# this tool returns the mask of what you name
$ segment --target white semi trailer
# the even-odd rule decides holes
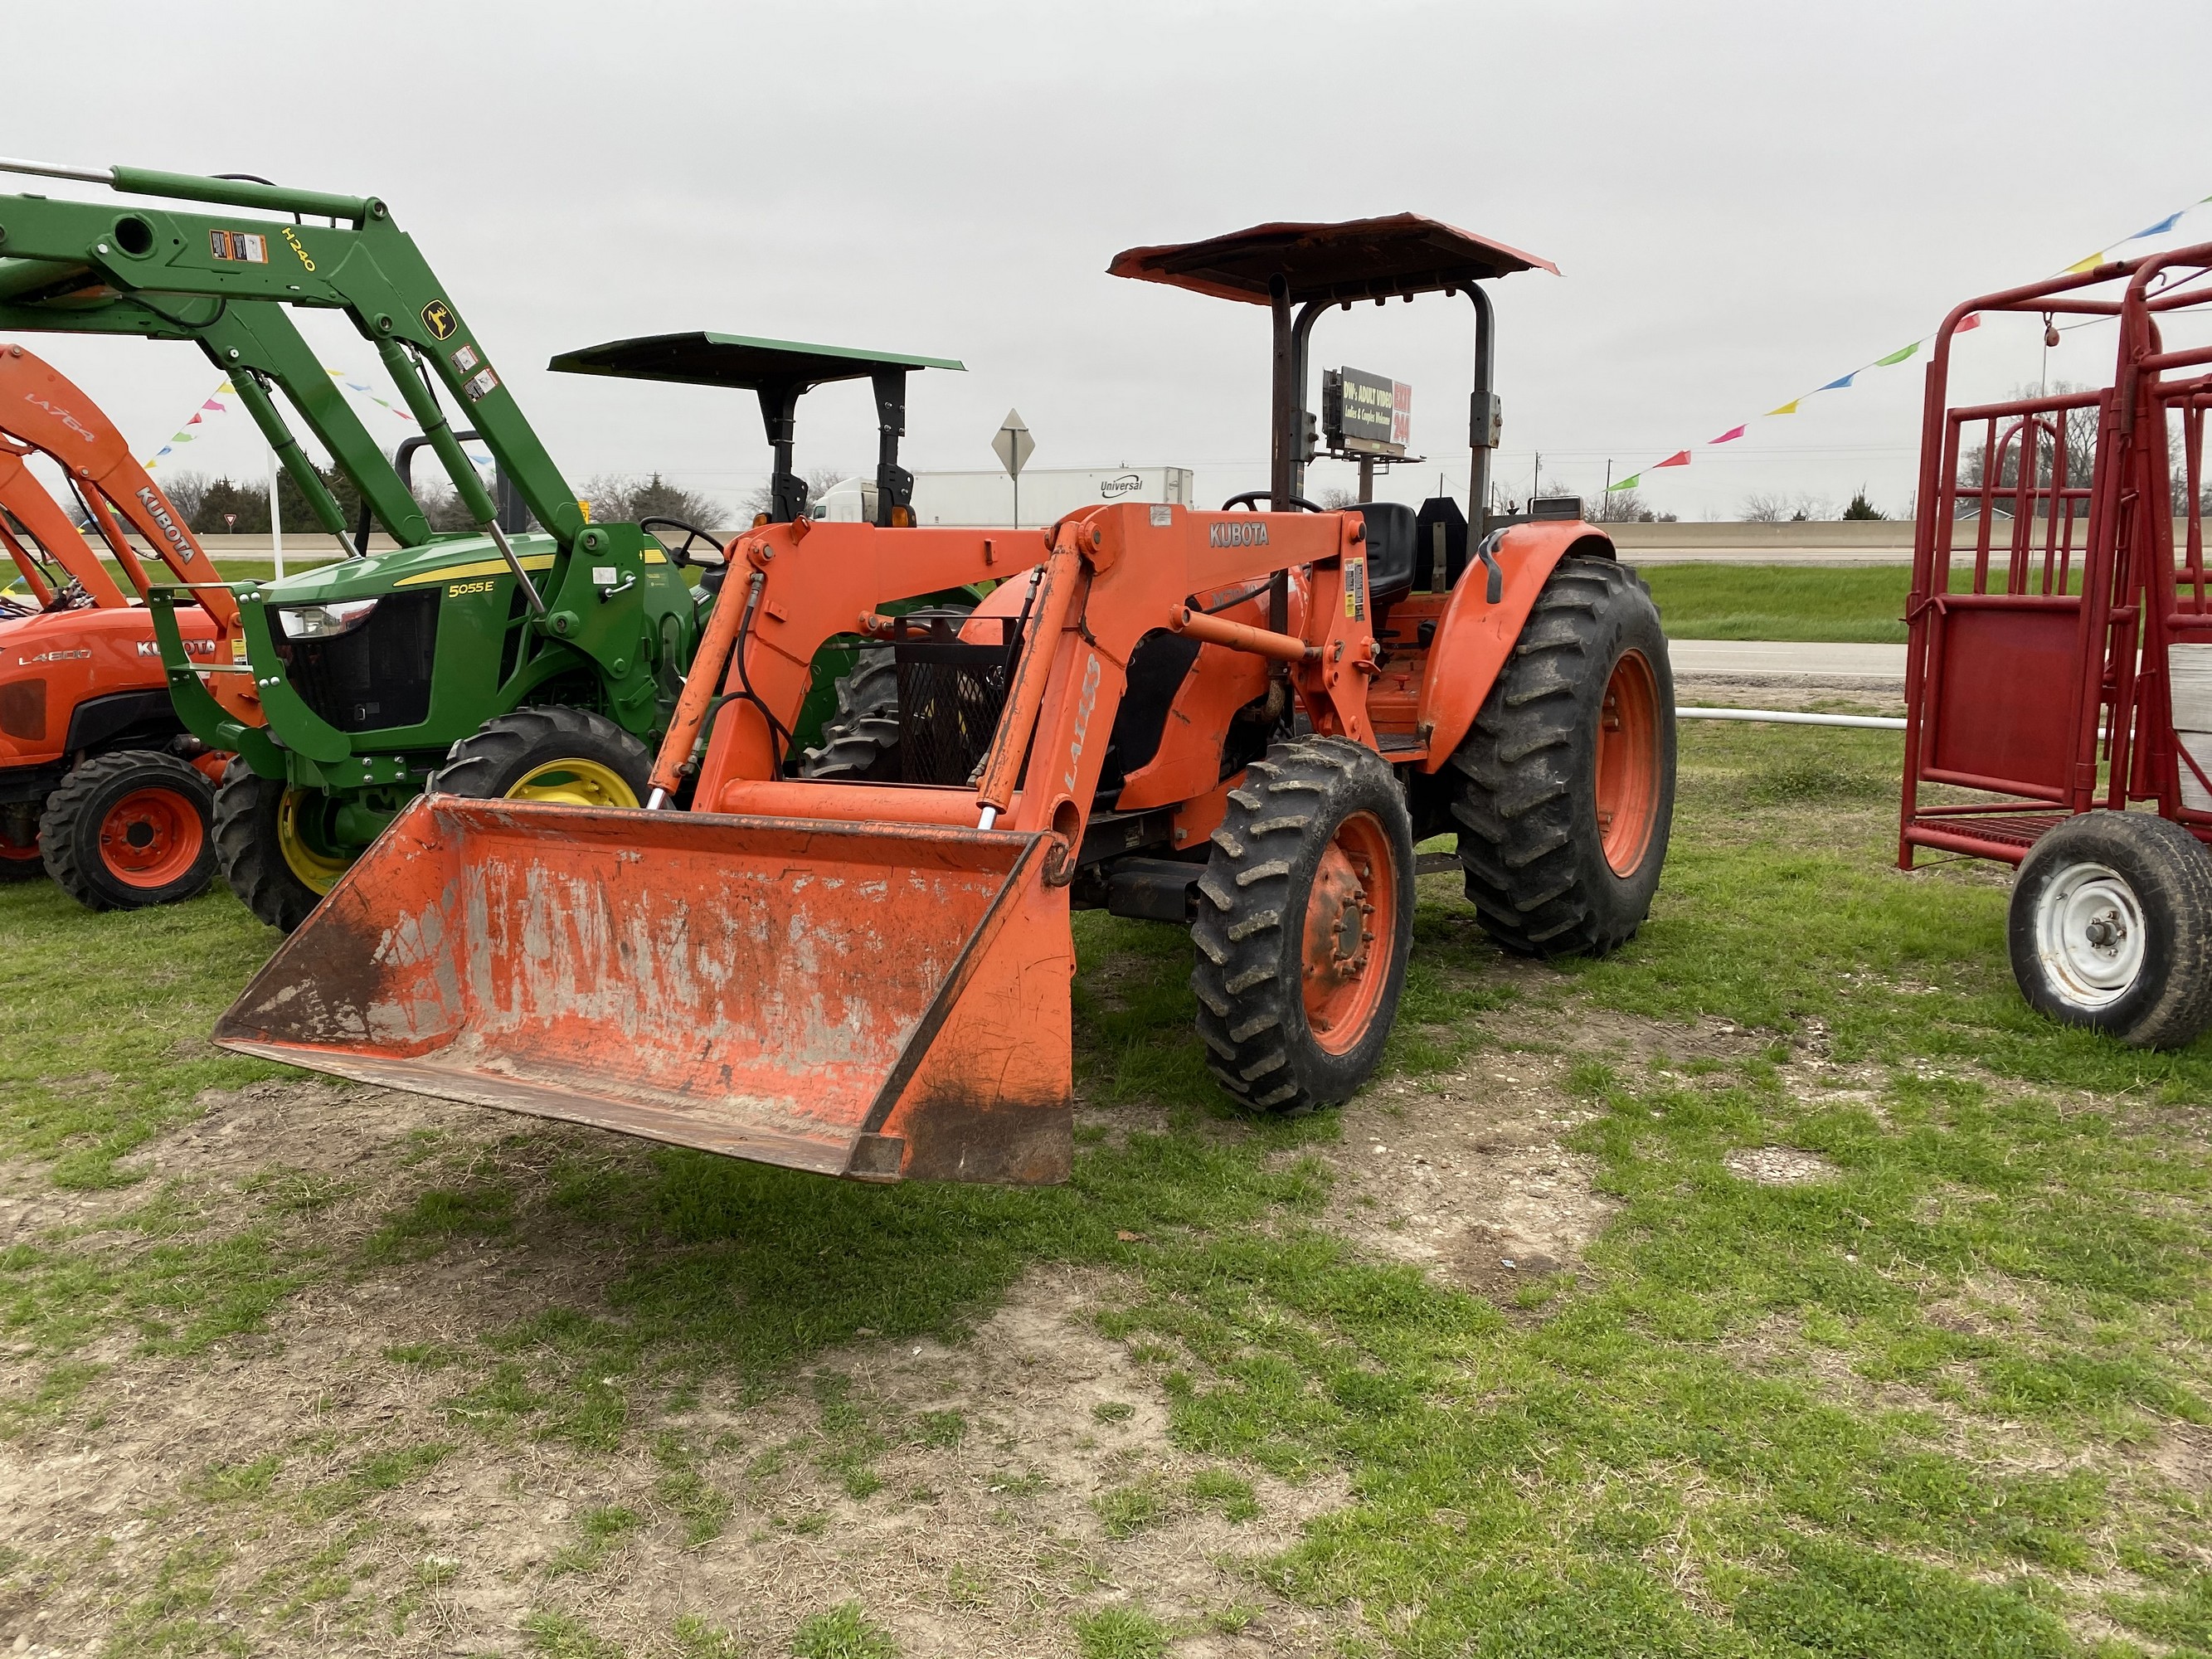
[[[1135,501],[1192,506],[1193,470],[1171,466],[1024,470],[1018,482],[1018,525],[1031,527],[1047,525],[1069,513],[1102,502]],[[1000,471],[916,472],[911,501],[917,526],[1017,526],[1015,482]],[[815,503],[812,515],[826,521],[873,521],[876,494],[872,479],[857,477],[839,482]]]

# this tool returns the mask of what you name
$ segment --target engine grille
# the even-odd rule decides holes
[[[351,733],[416,726],[428,718],[430,706],[440,590],[386,596],[362,628],[331,639],[283,641],[293,687],[311,708],[337,729]]]

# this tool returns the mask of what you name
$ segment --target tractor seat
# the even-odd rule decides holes
[[[1412,507],[1395,502],[1366,502],[1349,509],[1362,514],[1365,522],[1370,608],[1378,625],[1386,608],[1410,592],[1414,583],[1417,545],[1417,515]]]

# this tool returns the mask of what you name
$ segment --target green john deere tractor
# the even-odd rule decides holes
[[[149,602],[174,702],[195,735],[237,756],[217,797],[216,840],[226,878],[263,921],[290,930],[410,797],[429,785],[453,793],[635,805],[716,583],[695,592],[690,565],[720,564],[711,533],[668,520],[592,525],[530,427],[476,335],[382,201],[278,187],[263,181],[10,162],[1,167],[221,209],[267,209],[288,221],[0,194],[0,328],[192,340],[223,370],[346,560],[277,582],[234,584],[244,620],[243,661],[211,665],[188,658],[173,614],[179,590],[157,590]],[[813,383],[871,375],[887,433],[878,477],[884,523],[910,499],[910,481],[895,465],[907,369],[951,364],[706,335],[621,343],[556,362],[585,373],[649,373],[653,352],[706,342],[718,371],[659,375],[757,389],[777,457],[774,517],[795,517],[805,498],[790,467],[793,404]],[[287,307],[343,310],[379,354],[477,529],[434,533],[402,473],[373,441],[298,333]],[[278,410],[278,392],[360,492],[364,516],[354,531]],[[440,386],[496,460],[507,510],[493,500],[441,406]],[[234,719],[214,701],[204,675],[251,674],[265,725]],[[398,544],[396,551],[366,555],[371,519]]]

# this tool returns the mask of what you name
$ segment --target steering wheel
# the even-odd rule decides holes
[[[646,533],[653,536],[654,526],[664,526],[684,533],[681,544],[672,548],[657,535],[653,537],[668,554],[672,562],[679,566],[722,565],[726,562],[721,542],[711,532],[683,520],[669,517],[654,516],[641,520],[639,528]],[[705,542],[718,556],[710,561],[702,561],[693,556],[693,548],[701,542]]]
[[[1224,501],[1220,510],[1226,511],[1242,506],[1257,510],[1256,503],[1262,499],[1273,502],[1275,498],[1273,491],[1255,489],[1233,495]],[[1325,510],[1303,496],[1287,495],[1283,499],[1285,505],[1307,512],[1318,513]]]

